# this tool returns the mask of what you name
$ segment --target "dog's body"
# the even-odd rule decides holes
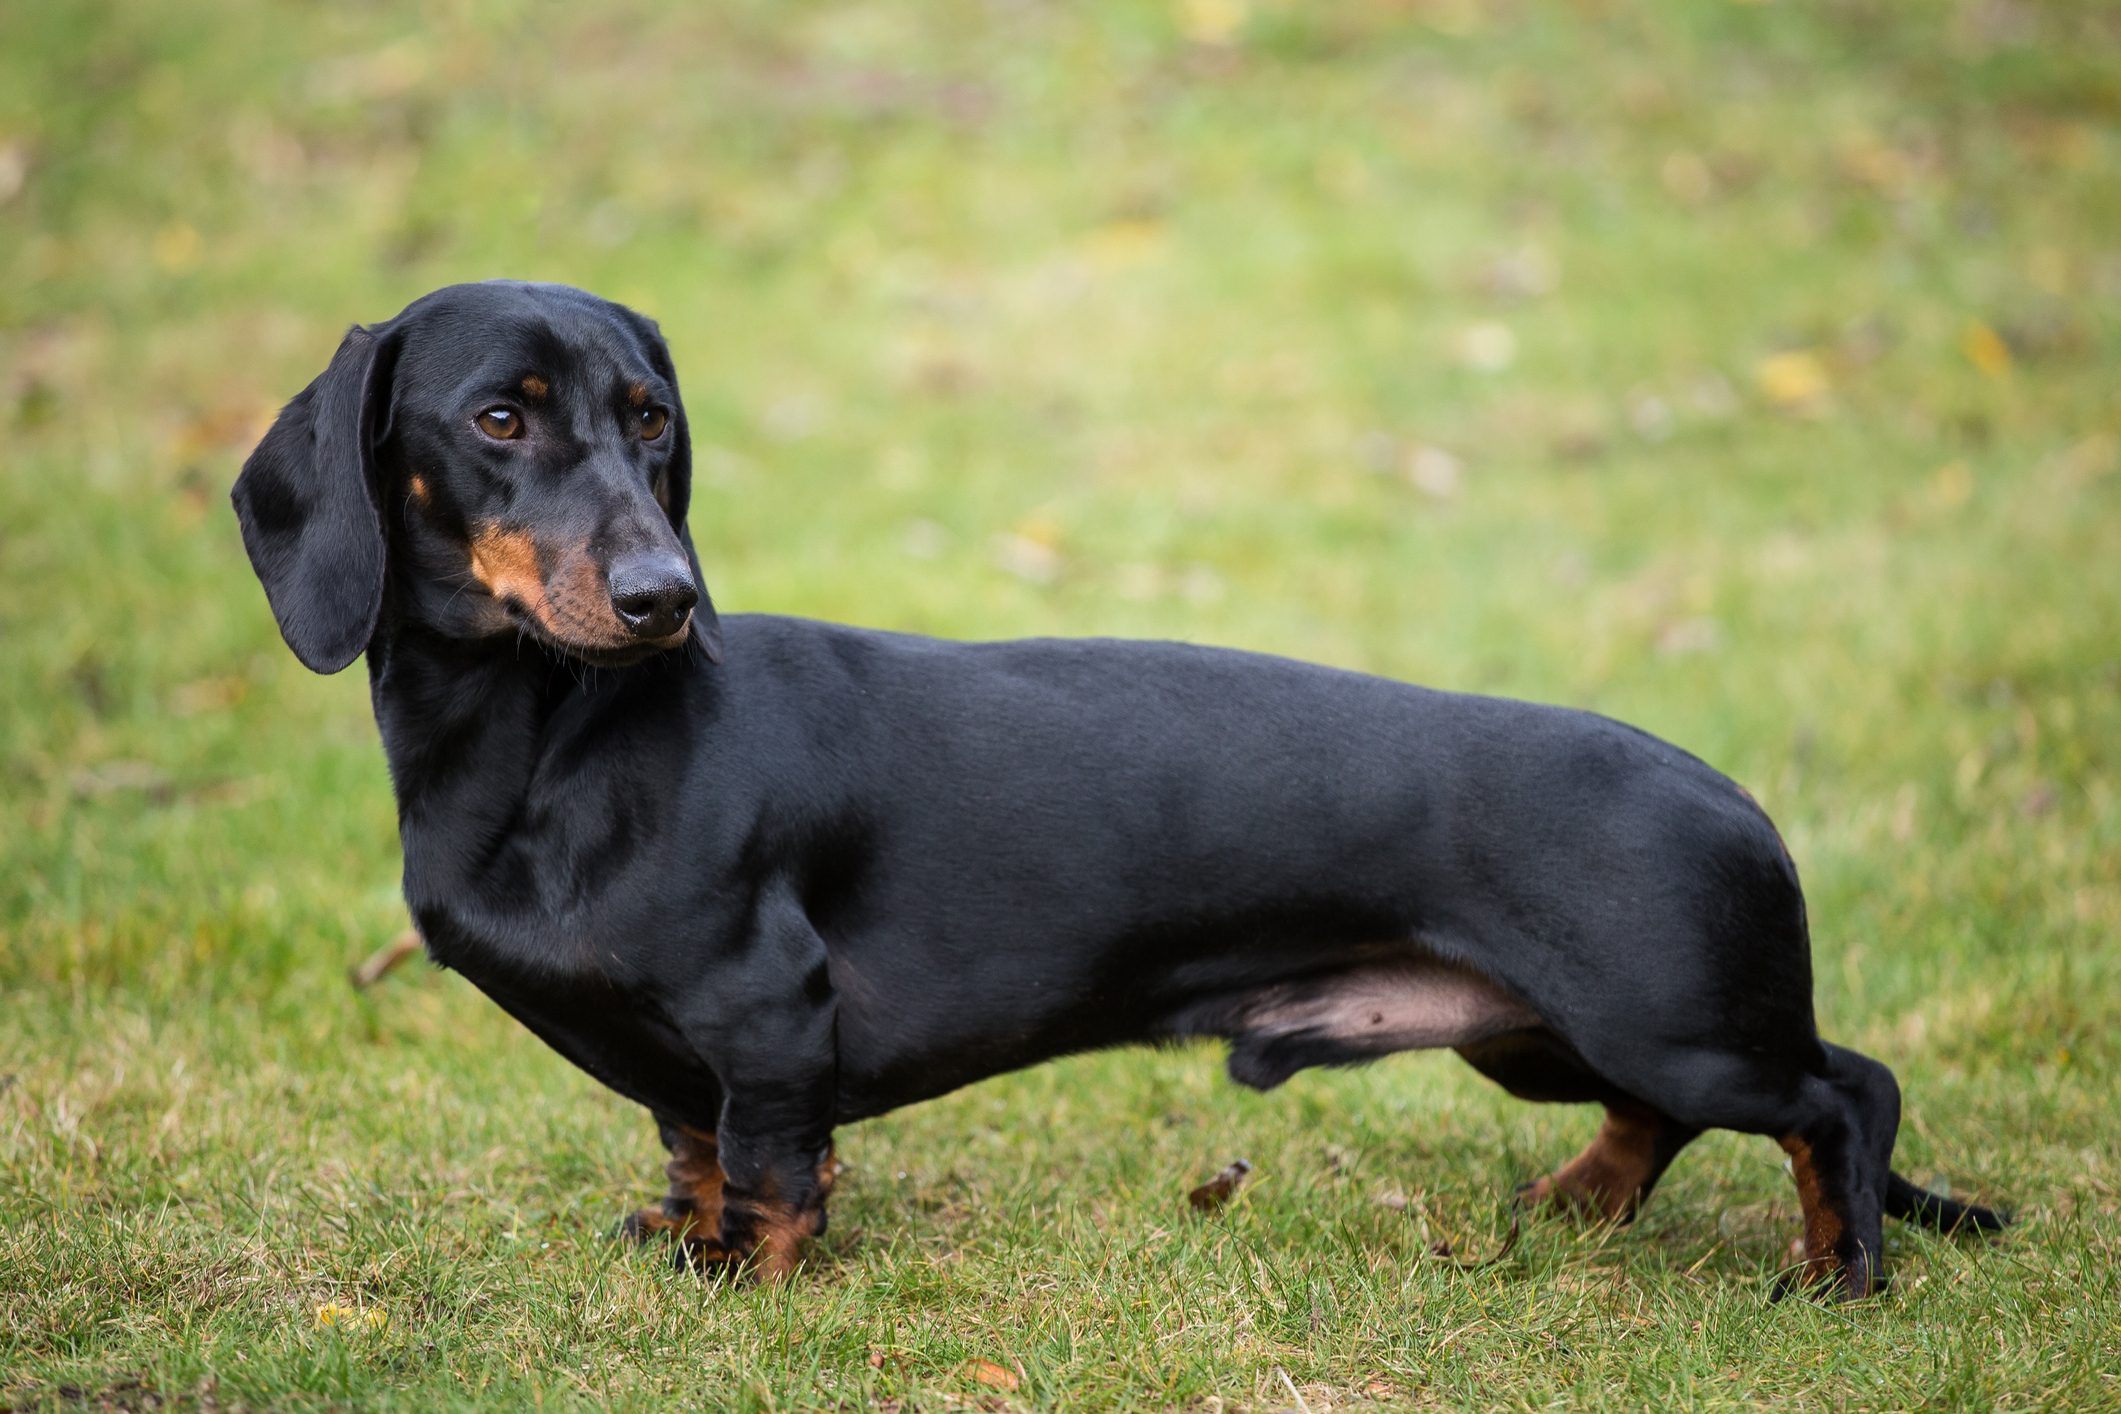
[[[1532,1196],[1628,1217],[1680,1147],[1710,1126],[1770,1135],[1790,1152],[1806,1211],[1806,1273],[1863,1295],[1876,1280],[1882,1214],[1990,1228],[1996,1215],[1925,1194],[1890,1173],[1899,1091],[1883,1065],[1820,1041],[1813,1022],[1806,915],[1794,868],[1771,824],[1741,789],[1679,749],[1593,714],[1444,693],[1259,655],[1178,645],[1086,640],[962,644],[771,617],[714,618],[684,532],[690,468],[673,372],[651,325],[577,291],[500,283],[443,290],[348,344],[255,454],[236,493],[247,542],[290,644],[309,665],[332,671],[364,649],[399,804],[408,900],[429,946],[565,1056],[654,1113],[672,1150],[670,1198],[630,1220],[636,1233],[676,1232],[688,1257],[788,1271],[803,1237],[822,1229],[833,1127],[1072,1050],[1191,1036],[1227,1038],[1233,1077],[1265,1089],[1305,1067],[1449,1046],[1518,1095],[1607,1105],[1601,1137]]]

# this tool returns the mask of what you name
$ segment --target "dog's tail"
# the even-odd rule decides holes
[[[1915,1223],[1939,1232],[1954,1233],[1963,1231],[1988,1233],[2002,1230],[2012,1221],[2011,1216],[1979,1205],[1961,1203],[1919,1187],[1896,1172],[1889,1172],[1884,1202],[1884,1212],[1892,1218]]]

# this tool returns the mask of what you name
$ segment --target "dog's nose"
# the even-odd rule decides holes
[[[654,553],[624,558],[613,565],[609,573],[610,598],[614,611],[634,636],[641,638],[664,638],[682,627],[699,597],[686,562],[674,556]]]

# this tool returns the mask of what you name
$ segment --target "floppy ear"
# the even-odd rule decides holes
[[[685,552],[699,597],[692,613],[692,633],[689,640],[712,664],[719,664],[723,657],[723,639],[717,611],[705,587],[702,569],[688,528],[680,524],[679,538]]]
[[[246,463],[231,493],[245,547],[287,644],[304,665],[321,674],[341,671],[367,647],[379,614],[386,552],[379,512],[374,444],[390,389],[396,350],[395,334],[356,327],[347,334],[327,369],[286,406]]]
[[[713,664],[722,661],[723,641],[718,616],[707,589],[687,521],[692,475],[692,463],[689,424],[679,394],[673,361],[656,323],[629,308],[626,312],[642,340],[652,367],[668,384],[678,405],[673,408],[673,443],[668,479],[668,515],[685,551],[700,599],[693,611],[691,640]]]

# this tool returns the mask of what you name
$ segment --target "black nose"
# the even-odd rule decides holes
[[[612,565],[608,577],[612,607],[634,636],[641,638],[664,638],[680,629],[699,598],[687,564],[676,556],[654,552],[624,557]]]

